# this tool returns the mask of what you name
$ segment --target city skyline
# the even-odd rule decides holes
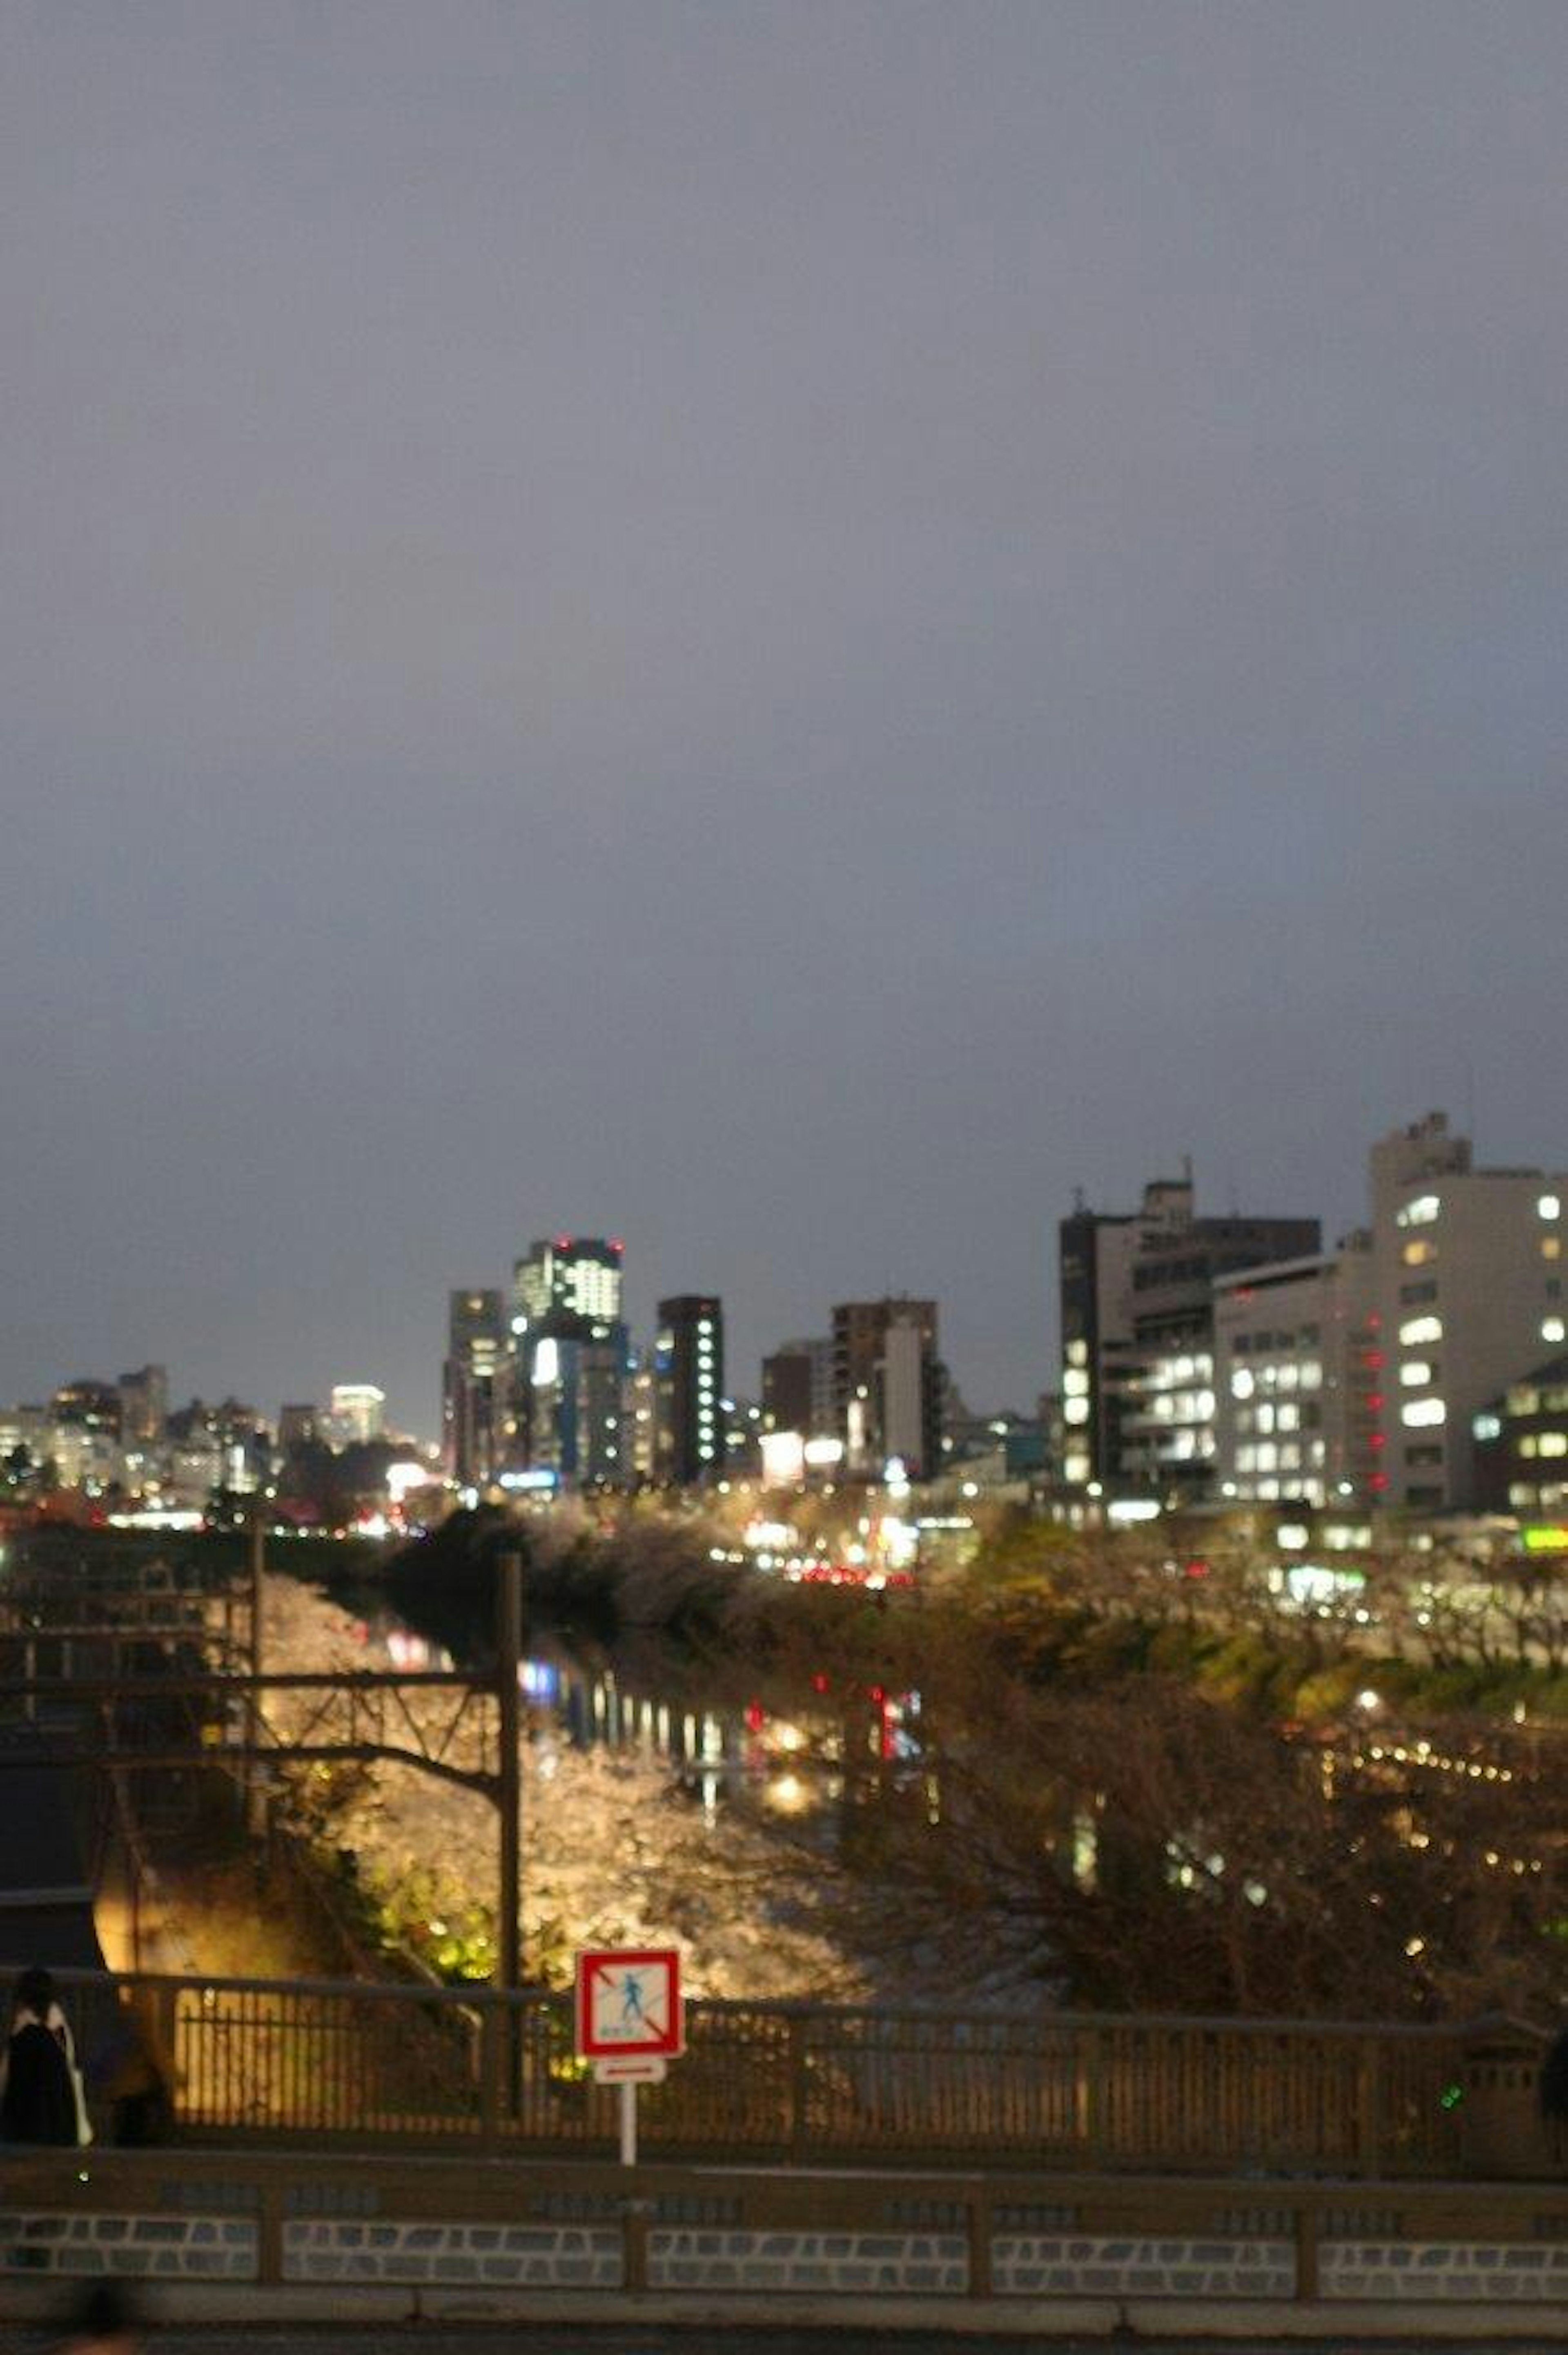
[[[1560,611],[1568,513],[1557,421],[1568,326],[1551,293],[1568,223],[1568,16],[1522,0],[1495,20],[1450,0],[1284,11],[924,5],[823,13],[542,5],[446,22],[397,2],[301,20],[150,4],[17,17],[1,91],[10,355],[0,677],[9,833],[0,879],[7,1167],[0,1395],[154,1359],[186,1391],[302,1400],[356,1376],[385,1386],[393,1419],[432,1433],[447,1289],[503,1283],[517,1250],[556,1223],[627,1239],[631,1324],[687,1287],[723,1297],[732,1369],[821,1324],[834,1301],[904,1290],[941,1301],[944,1357],[975,1404],[1027,1406],[1055,1369],[1053,1235],[1075,1188],[1109,1203],[1192,1153],[1203,1207],[1263,1200],[1353,1225],[1364,1141],[1443,1103],[1495,1163],[1561,1157],[1564,696]]]

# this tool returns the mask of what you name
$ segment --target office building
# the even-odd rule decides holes
[[[1470,1508],[1478,1495],[1475,1423],[1511,1385],[1523,1380],[1568,1338],[1562,1275],[1568,1175],[1534,1168],[1476,1168],[1470,1139],[1450,1133],[1445,1114],[1436,1112],[1376,1144],[1371,1154],[1372,1251],[1379,1344],[1368,1366],[1368,1393],[1377,1400],[1375,1445],[1380,1464],[1370,1483],[1373,1499],[1422,1511]]]
[[[508,1366],[507,1317],[500,1289],[455,1290],[450,1295],[448,1349],[443,1367],[442,1399],[443,1464],[449,1477],[463,1487],[484,1488],[500,1470],[501,1412]]]
[[[832,1370],[834,1433],[844,1443],[846,1468],[867,1477],[880,1477],[889,1461],[901,1462],[910,1479],[933,1478],[941,1469],[947,1378],[938,1352],[938,1308],[934,1300],[892,1295],[877,1300],[838,1304],[832,1311]]]
[[[609,1326],[621,1322],[624,1248],[620,1241],[563,1234],[533,1242],[526,1256],[514,1263],[512,1330],[516,1338],[532,1330],[576,1330],[576,1326],[556,1326],[554,1319],[578,1319],[584,1326]]]
[[[1180,1180],[1160,1179],[1147,1186],[1138,1212],[1097,1213],[1079,1202],[1059,1228],[1064,1480],[1071,1487],[1201,1497],[1212,1492],[1218,1447],[1213,1318],[1215,1279],[1241,1269],[1318,1253],[1321,1240],[1319,1220],[1297,1217],[1198,1214],[1190,1167]]]
[[[133,1372],[122,1373],[117,1383],[122,1442],[127,1446],[139,1448],[155,1444],[163,1436],[168,1411],[167,1372],[163,1366],[149,1364]]]
[[[715,1295],[685,1295],[660,1301],[654,1356],[656,1478],[666,1485],[687,1486],[709,1482],[722,1476],[725,1456],[724,1373],[724,1329],[722,1304]]]
[[[1559,1353],[1542,1362],[1472,1417],[1471,1434],[1474,1452],[1475,1505],[1481,1511],[1516,1516],[1528,1524],[1553,1526],[1533,1531],[1542,1551],[1561,1552],[1568,1546],[1568,1353]]]
[[[535,1241],[514,1268],[510,1372],[498,1454],[509,1470],[536,1476],[548,1475],[558,1487],[628,1487],[634,1478],[625,1426],[629,1348],[621,1311],[624,1251],[620,1241],[564,1234]]]
[[[1217,1455],[1213,1492],[1220,1500],[1293,1502],[1318,1508],[1365,1497],[1379,1464],[1375,1367],[1382,1330],[1372,1304],[1372,1259],[1365,1237],[1353,1238],[1334,1253],[1266,1265],[1218,1278],[1214,1284],[1213,1347]]]
[[[386,1394],[380,1388],[367,1381],[335,1384],[331,1391],[327,1423],[334,1444],[340,1448],[352,1444],[368,1444],[381,1438],[385,1426]]]
[[[785,1341],[762,1364],[762,1418],[767,1430],[800,1433],[801,1439],[832,1435],[834,1431],[832,1341],[826,1337]]]

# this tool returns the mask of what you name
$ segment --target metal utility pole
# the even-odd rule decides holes
[[[497,1800],[500,1840],[496,1985],[503,1991],[515,1989],[521,1982],[523,1956],[521,1913],[521,1672],[523,1657],[522,1555],[510,1550],[499,1557],[497,1597],[497,1695],[499,1709],[499,1743]]]
[[[259,1496],[253,1503],[249,1528],[249,1674],[258,1680],[263,1676],[263,1590],[265,1572],[265,1529],[262,1501]],[[246,1728],[249,1756],[246,1773],[247,1828],[254,1838],[264,1829],[265,1773],[260,1755],[263,1728],[261,1687],[259,1681],[251,1686],[247,1701]]]

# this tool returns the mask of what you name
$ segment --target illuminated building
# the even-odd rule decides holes
[[[450,1295],[448,1353],[444,1361],[442,1392],[443,1462],[449,1476],[463,1487],[483,1487],[499,1470],[500,1414],[508,1363],[508,1337],[504,1302],[500,1289],[456,1290]]]
[[[514,1265],[511,1332],[510,1396],[500,1448],[510,1469],[533,1474],[551,1474],[557,1487],[629,1487],[635,1476],[625,1427],[629,1348],[621,1310],[624,1250],[620,1241],[562,1234],[535,1242]]]
[[[1375,1145],[1371,1155],[1372,1248],[1381,1331],[1377,1388],[1383,1398],[1381,1465],[1373,1495],[1383,1502],[1425,1510],[1467,1508],[1477,1497],[1476,1421],[1568,1338],[1562,1285],[1568,1178],[1534,1169],[1474,1167],[1470,1140],[1449,1133],[1446,1114],[1436,1112]]]
[[[622,1315],[623,1245],[620,1241],[563,1234],[533,1242],[527,1255],[514,1263],[513,1332],[520,1337],[524,1331],[544,1327],[551,1318],[562,1316],[607,1326],[620,1322]]]
[[[723,1476],[726,1448],[726,1417],[724,1408],[724,1327],[722,1304],[715,1295],[686,1294],[660,1301],[654,1354],[655,1473],[660,1483],[679,1486],[701,1485]]]
[[[1540,1551],[1568,1551],[1568,1353],[1559,1353],[1540,1364],[1471,1417],[1475,1470],[1475,1503],[1480,1510],[1513,1514],[1531,1524],[1553,1523],[1560,1544],[1540,1543]]]
[[[1218,1500],[1295,1502],[1319,1508],[1370,1495],[1369,1483],[1379,1468],[1380,1380],[1367,1363],[1377,1356],[1382,1329],[1372,1306],[1372,1258],[1364,1238],[1353,1238],[1337,1253],[1266,1265],[1219,1278],[1213,1287],[1213,1388],[1217,1400],[1214,1495]]]
[[[876,1300],[838,1304],[832,1311],[832,1377],[835,1434],[844,1442],[848,1469],[878,1477],[890,1459],[899,1460],[911,1478],[933,1477],[940,1470],[947,1379],[938,1354],[938,1307],[934,1300],[895,1295]]]
[[[334,1444],[340,1447],[356,1444],[367,1444],[380,1437],[384,1429],[386,1399],[383,1390],[366,1381],[335,1384],[330,1393],[328,1423]]]
[[[1079,1204],[1059,1226],[1059,1265],[1062,1342],[1063,1477],[1068,1486],[1203,1496],[1213,1492],[1217,1447],[1213,1298],[1214,1280],[1237,1270],[1318,1252],[1321,1238],[1317,1220],[1287,1217],[1197,1216],[1190,1169],[1179,1179],[1148,1184],[1137,1213],[1107,1215]]]

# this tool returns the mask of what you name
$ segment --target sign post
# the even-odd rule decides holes
[[[620,2156],[622,2166],[635,2167],[637,2156],[637,2085],[664,2079],[668,2060],[684,2051],[683,2018],[678,1952],[673,1949],[609,1949],[580,1951],[576,1966],[576,2051],[592,2062],[596,2083],[617,2084],[620,2090]]]

